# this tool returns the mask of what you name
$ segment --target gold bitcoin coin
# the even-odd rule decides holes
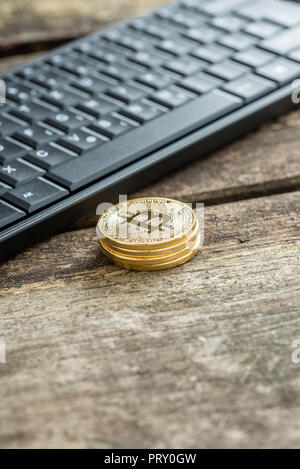
[[[118,256],[114,256],[110,257],[106,251],[105,254],[112,262],[118,266],[128,270],[145,271],[157,271],[170,269],[176,267],[185,263],[192,259],[195,255],[199,252],[201,244],[200,240],[200,236],[198,236],[193,248],[187,253],[173,260],[156,264],[149,262],[139,265],[135,264],[130,261],[125,261],[121,260]]]
[[[171,199],[157,198],[142,198],[129,201],[123,202],[107,210],[100,219],[97,226],[99,237],[106,240],[109,245],[126,249],[141,250],[169,247],[188,238],[193,231],[196,225],[196,217],[192,209],[185,204]]]
[[[192,248],[197,235],[199,232],[199,225],[197,221],[196,224],[190,236],[175,244],[160,248],[154,247],[153,249],[151,245],[146,245],[144,249],[131,249],[118,246],[109,242],[105,239],[100,239],[100,243],[104,249],[111,250],[117,255],[134,258],[141,258],[145,259],[150,258],[160,257],[172,254],[177,253],[183,249]]]
[[[144,255],[137,256],[125,255],[111,248],[102,241],[104,240],[100,240],[100,243],[102,250],[106,256],[112,260],[118,259],[119,261],[133,265],[149,265],[147,264],[155,265],[175,260],[182,257],[186,254],[190,253],[194,248],[195,243],[198,239],[199,235],[197,234],[187,245],[176,251],[165,255],[155,256],[142,256]]]
[[[143,271],[163,270],[175,267],[188,261],[199,251],[201,243],[199,231],[199,223],[194,212],[188,205],[171,199],[157,198],[142,198],[120,203],[104,212],[96,226],[102,252],[109,260],[119,266],[127,269]]]

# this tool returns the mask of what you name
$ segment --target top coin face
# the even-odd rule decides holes
[[[195,226],[196,222],[196,217],[192,209],[187,205],[175,200],[163,198],[140,198],[121,203],[107,210],[100,219],[97,226],[99,237],[104,238],[113,244],[134,246],[143,248],[148,245],[152,246],[164,244],[171,244],[180,241],[189,235]]]

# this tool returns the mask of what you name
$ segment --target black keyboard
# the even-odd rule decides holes
[[[80,217],[95,211],[101,201],[116,201],[119,195],[131,192],[184,164],[219,147],[263,122],[292,108],[291,83],[300,76],[300,5],[294,2],[271,0],[184,0],[163,7],[145,16],[130,20],[63,47],[28,65],[12,70],[0,78],[6,82],[6,103],[0,105],[0,256],[2,260],[41,236],[61,229]]]

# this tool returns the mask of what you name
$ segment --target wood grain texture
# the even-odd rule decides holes
[[[66,232],[45,240],[0,266],[0,338],[7,344],[7,365],[0,364],[0,448],[7,448],[194,448],[299,447],[300,429],[300,394],[299,365],[291,363],[292,342],[300,337],[299,307],[300,303],[300,173],[298,136],[300,121],[299,110],[265,125],[248,136],[144,189],[139,195],[163,195],[191,202],[206,202],[204,247],[198,256],[186,265],[161,273],[143,273],[127,272],[112,265],[100,254],[95,233],[95,216],[79,222]],[[20,44],[32,43],[39,49],[52,40],[65,40],[161,3],[157,1],[95,0],[83,2],[76,0],[45,1],[1,0],[0,47],[6,54]],[[28,54],[1,59],[0,72],[36,56]]]
[[[166,2],[162,0],[90,0],[86,1],[76,0],[30,0],[1,0],[0,29],[0,54],[7,54],[9,50],[17,50],[17,46],[26,44],[36,50],[39,45],[42,49],[51,40],[59,40],[64,41],[90,33],[113,22],[142,13]]]
[[[268,122],[255,131],[218,151],[206,158],[198,161],[146,189],[150,194],[165,196],[171,191],[176,197],[185,201],[202,201],[208,204],[212,204],[251,197],[261,196],[274,193],[300,189],[300,153],[297,135],[300,127],[300,111],[296,108],[295,111],[272,122]],[[144,190],[136,195],[146,194]]]
[[[299,211],[300,192],[211,207],[206,210],[205,247],[197,257],[186,265],[165,273],[137,273],[124,271],[108,263],[99,253],[94,228],[62,234],[32,249],[1,267],[1,335],[7,344],[7,365],[0,365],[0,446],[5,447],[115,448],[134,447],[170,448],[251,447],[298,447],[300,434],[299,366],[291,362],[292,341],[300,337],[299,303],[300,245]]]

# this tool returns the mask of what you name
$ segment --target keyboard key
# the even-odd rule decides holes
[[[168,89],[162,90],[157,92],[151,96],[151,100],[152,100],[158,103],[171,109],[175,108],[184,104],[193,98],[190,95],[179,88],[172,87]]]
[[[45,107],[38,103],[33,102],[29,102],[18,107],[11,109],[10,113],[21,119],[22,119],[30,123],[34,120],[43,120],[48,116],[50,111],[49,108]]]
[[[211,44],[209,45],[203,46],[193,50],[192,55],[198,58],[211,63],[215,63],[221,61],[225,59],[229,56],[232,55],[232,50],[226,48],[215,44]]]
[[[181,30],[184,28],[192,28],[196,27],[203,21],[204,17],[203,15],[200,15],[194,12],[191,13],[175,7],[172,8],[172,5],[162,8],[156,13],[156,16],[165,21],[168,26],[171,27],[177,26],[177,29]]]
[[[140,83],[150,87],[158,90],[159,89],[167,87],[172,81],[170,77],[167,76],[160,73],[150,71],[146,73],[138,76],[137,76],[135,80]]]
[[[223,82],[223,81],[213,77],[204,73],[200,73],[194,76],[186,78],[177,85],[196,93],[201,94],[206,93],[211,90],[220,86]]]
[[[103,50],[116,55],[119,58],[114,63],[118,63],[125,58],[131,55],[133,52],[122,46],[112,42],[108,42],[105,38],[104,39],[102,33],[99,37],[96,47],[98,46],[99,49]],[[137,39],[141,39],[143,37],[140,35],[136,35]],[[132,32],[127,26],[126,31],[127,32],[132,33]]]
[[[12,82],[8,82],[6,88],[6,92],[7,98],[12,100],[19,104],[20,104],[27,101],[32,99],[33,97],[38,96],[38,92],[22,84]]]
[[[113,64],[115,65],[111,65],[101,68],[101,71],[103,74],[118,80],[124,80],[132,78],[138,73],[137,70],[134,69],[124,65],[118,64]]]
[[[105,40],[116,42],[120,40],[125,33],[124,28],[119,28],[121,29],[116,28],[114,29],[109,29],[108,31],[104,31],[101,36],[101,38],[105,38]]]
[[[289,57],[294,60],[300,62],[300,48],[297,49],[293,51],[289,54]],[[1,132],[1,128],[0,126],[0,130]]]
[[[30,65],[23,67],[20,71],[16,72],[16,75],[21,78],[30,80],[29,79],[33,76],[36,75],[40,70],[41,72],[41,67],[39,66],[33,65]]]
[[[82,76],[87,75],[91,72],[91,68],[89,68],[85,62],[79,59],[74,58],[70,58],[66,56],[63,61],[59,64],[57,64],[59,68],[77,76]]]
[[[221,30],[208,26],[202,25],[199,28],[193,29],[188,30],[184,35],[186,37],[195,41],[202,43],[207,43],[215,41],[219,38],[222,34]]]
[[[94,122],[90,126],[90,128],[107,136],[113,138],[122,135],[130,130],[134,129],[134,126],[125,121],[112,116],[108,116],[106,117]]]
[[[59,144],[68,148],[80,154],[90,149],[103,144],[105,140],[90,134],[81,129],[74,132],[69,135],[60,138],[58,141]]]
[[[133,104],[132,104],[123,109],[122,108],[121,114],[122,114],[139,122],[142,123],[149,121],[159,116],[163,111],[157,107],[154,106],[150,104],[142,102],[138,102]]]
[[[156,119],[136,129],[134,138],[129,134],[124,135],[104,146],[99,150],[93,150],[82,157],[58,167],[50,172],[50,178],[73,190],[77,189],[102,177],[125,165],[135,161],[145,155],[153,152],[159,148],[177,140],[187,134],[194,131],[236,109],[242,105],[242,100],[220,90],[216,90],[199,97],[172,112],[162,115]]]
[[[237,61],[248,66],[255,68],[262,66],[271,61],[275,58],[275,55],[257,48],[253,48],[245,51],[240,52],[236,54],[233,58]]]
[[[85,92],[92,94],[98,94],[108,89],[110,85],[108,81],[102,80],[100,78],[90,77],[83,77],[70,84],[72,85],[71,86]]]
[[[177,59],[170,61],[165,64],[164,67],[165,68],[171,71],[179,74],[185,76],[191,75],[195,73],[206,65],[206,64],[199,61],[194,61],[186,59]]]
[[[69,153],[54,145],[45,145],[39,149],[24,156],[24,160],[25,159],[42,168],[48,170],[66,162],[75,157],[76,156]]]
[[[159,49],[163,51],[173,55],[178,56],[188,53],[188,52],[192,47],[193,46],[189,43],[181,41],[178,41],[178,39],[174,40],[170,39],[166,39],[156,46]]]
[[[268,80],[259,77],[252,74],[250,74],[243,77],[233,81],[225,85],[223,89],[242,98],[247,102],[251,102],[271,92],[277,88],[274,83]]]
[[[169,30],[166,28],[162,28],[161,25],[155,24],[148,24],[146,28],[145,32],[151,36],[152,36],[158,39],[163,40],[169,37],[171,32],[171,30]]]
[[[20,123],[6,117],[2,116],[0,116],[0,135],[2,136],[11,134],[17,130],[22,128],[23,127]]]
[[[42,125],[34,124],[36,125],[31,125],[31,127],[20,130],[13,135],[15,139],[35,148],[40,145],[46,144],[54,139],[58,135],[51,130],[41,126]]]
[[[181,4],[180,7],[180,15],[179,13],[175,16],[181,18],[186,18],[186,20],[181,20],[183,25],[186,27],[189,27],[189,22],[193,19],[198,22],[198,23],[207,21],[207,15],[202,13],[200,10],[198,3],[192,11],[185,10]]]
[[[61,65],[67,58],[65,55],[56,53],[58,54],[56,54],[51,56],[47,58],[46,58],[45,62],[48,64],[52,65],[57,66]]]
[[[300,78],[300,63],[299,65],[287,59],[280,58],[271,62],[264,66],[257,69],[257,73],[262,76],[270,79],[282,85],[286,84],[297,78]]]
[[[61,112],[59,113],[51,114],[51,117],[47,118],[45,121],[47,124],[67,132],[71,131],[86,124],[86,123],[90,122],[90,119],[74,112]]]
[[[0,182],[0,196],[1,196],[7,192],[12,188],[6,184],[2,182]],[[1,215],[0,217],[1,219]]]
[[[123,35],[120,39],[119,44],[123,47],[127,48],[133,52],[137,52],[145,50],[148,46],[148,44],[140,39],[136,37],[131,36],[127,35]]]
[[[233,15],[226,15],[224,16],[217,16],[213,18],[212,23],[213,25],[226,31],[231,33],[236,32],[242,29],[248,22],[247,20],[238,17]]]
[[[43,71],[37,73],[29,77],[29,80],[34,83],[49,90],[63,86],[67,82],[66,78],[56,73],[45,71],[47,70]]]
[[[201,11],[214,16],[221,15],[223,15],[228,12],[235,9],[245,2],[245,0],[213,0],[209,2],[208,2],[203,5],[200,6]]]
[[[85,54],[87,54],[93,50],[95,46],[95,44],[91,41],[93,40],[89,40],[85,42],[83,41],[79,42],[74,48],[75,51],[78,52]]]
[[[63,89],[58,89],[60,90],[54,90],[50,91],[47,95],[44,95],[42,99],[55,106],[62,108],[66,106],[68,107],[70,106],[74,106],[79,103],[83,102],[87,99],[81,95],[71,91]]]
[[[134,54],[127,59],[135,63],[146,67],[149,68],[151,67],[156,68],[162,64],[164,60],[164,57],[162,57],[157,54],[151,53],[153,52],[151,52],[145,51]]]
[[[150,23],[148,19],[138,18],[136,19],[131,21],[129,26],[133,29],[154,37],[155,38],[161,40],[163,40],[169,37],[170,31],[157,25],[153,24]]]
[[[98,60],[103,64],[111,64],[118,63],[122,58],[119,53],[114,52],[108,48],[107,47],[103,47],[99,48],[99,44],[95,44],[93,48],[89,53],[88,51],[88,55],[94,59]]]
[[[249,71],[249,68],[245,66],[235,63],[232,61],[228,60],[223,62],[219,63],[213,65],[207,69],[207,72],[220,78],[226,81],[230,81],[236,79],[245,74]]]
[[[29,164],[24,161],[20,160],[13,161],[15,162],[5,164],[4,166],[0,168],[0,180],[15,187],[30,181],[38,177],[43,175],[44,171]]]
[[[240,51],[246,49],[250,47],[255,43],[258,42],[258,39],[252,36],[241,33],[233,33],[235,34],[226,35],[222,37],[219,41],[220,44],[224,46],[228,47],[237,51]]]
[[[26,214],[22,211],[14,207],[2,200],[0,200],[0,229],[1,229],[18,220],[24,217]]]
[[[200,4],[199,0],[180,0],[180,6],[185,9],[186,7],[187,11],[190,11],[192,12],[197,11],[197,13],[200,9]]]
[[[0,161],[2,162],[12,160],[22,156],[25,152],[25,149],[10,141],[5,139],[0,139]]]
[[[49,181],[42,178],[38,178],[19,187],[11,191],[4,196],[7,201],[16,205],[29,213],[31,213],[59,200],[68,195],[68,191]]]
[[[274,0],[270,0],[266,1],[254,1],[249,4],[245,1],[243,6],[238,10],[238,14],[251,20],[266,20],[277,23],[280,25],[288,27],[295,25],[300,22],[300,6],[295,3],[283,1]]]
[[[129,103],[143,98],[146,94],[144,91],[138,88],[131,85],[128,85],[124,84],[107,91],[107,94],[126,103]]]
[[[76,106],[78,109],[87,114],[89,114],[98,118],[101,116],[105,115],[118,110],[120,108],[117,104],[105,99],[101,98],[97,99],[95,99],[87,100],[83,103]]]
[[[249,23],[245,26],[244,31],[248,33],[256,36],[260,38],[261,39],[265,39],[278,33],[281,29],[281,27],[275,24],[265,21],[261,20],[263,21],[252,22],[254,23]]]
[[[109,31],[108,33],[104,33],[104,37],[111,40],[124,47],[127,48],[132,51],[135,52],[143,51],[147,47],[147,43],[133,36],[131,36],[127,34],[122,34],[122,32],[118,31]]]
[[[290,52],[300,46],[300,26],[289,30],[276,35],[275,36],[264,41],[260,45],[261,47],[272,52],[282,55],[286,54]]]

